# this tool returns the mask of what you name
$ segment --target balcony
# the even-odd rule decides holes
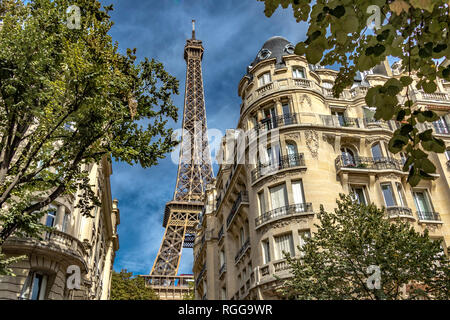
[[[302,204],[297,204],[286,206],[272,210],[267,212],[255,219],[255,223],[256,227],[258,227],[267,222],[281,217],[293,216],[293,215],[309,213],[313,213],[312,203],[300,203]]]
[[[394,206],[396,207],[387,207],[386,210],[387,213],[390,218],[402,217],[413,218],[414,220],[413,214],[411,209],[407,207],[400,207]]]
[[[308,88],[312,88],[312,84],[311,80],[299,78],[295,79],[293,79],[293,82],[294,86],[299,87]]]
[[[292,79],[286,79],[269,83],[257,89],[253,92],[246,96],[244,104],[240,107],[242,112],[248,105],[261,98],[273,93],[280,91],[302,88],[300,89],[306,89],[319,94],[326,98],[334,99],[331,88],[325,88],[319,85],[314,81],[302,78],[296,78]],[[343,100],[354,100],[358,98],[364,98],[367,92],[368,87],[359,86],[351,89],[344,89],[339,98]]]
[[[337,172],[338,172],[344,169],[361,170],[395,170],[403,172],[403,165],[401,161],[396,159],[382,157],[378,158],[364,157],[356,157],[353,159],[349,157],[345,156],[338,156],[335,161],[336,168]]]
[[[271,164],[261,164],[255,169],[251,172],[252,178],[252,182],[254,182],[262,177],[283,169],[298,167],[305,167],[305,162],[303,153],[295,153],[297,154],[286,155],[281,157],[278,162],[275,162]]]
[[[197,289],[206,271],[206,263],[204,263],[200,272],[197,279],[196,280],[196,287]]]
[[[345,127],[362,128],[363,126],[362,120],[357,118],[341,117],[336,116],[332,115],[321,115],[321,120],[322,118],[323,125],[331,127]]]
[[[275,128],[282,127],[288,125],[297,124],[298,122],[298,115],[295,113],[288,113],[290,114],[279,115],[281,116],[269,117],[265,119],[264,119],[257,124],[254,128],[254,129],[258,135],[261,131],[266,131],[271,130]]]
[[[394,128],[389,121],[379,120],[374,119],[376,118],[363,118],[364,126],[367,129],[371,129],[378,128],[385,129],[393,131],[395,130]]]
[[[247,239],[236,255],[235,258],[235,264],[237,264],[245,254],[250,247],[250,239]]]
[[[233,205],[232,209],[231,209],[229,214],[227,218],[227,226],[228,228],[231,224],[241,204],[244,204],[242,203],[248,204],[249,201],[248,196],[248,192],[240,192],[236,200]]]
[[[219,231],[218,234],[217,239],[218,237],[218,242],[220,242],[223,238],[224,234],[224,230],[223,226],[222,226]]]
[[[272,261],[264,265],[259,268],[260,276],[260,283],[265,283],[280,279],[291,277],[291,267],[288,263],[286,259],[282,259],[278,260]]]
[[[87,262],[88,260],[88,253],[83,243],[78,239],[67,233],[54,229],[54,230],[42,232],[42,240],[34,238],[21,238],[14,236],[7,239],[1,248],[6,252],[20,252],[24,254],[33,252],[44,251],[52,254],[55,258],[55,259],[68,264],[78,265],[86,271],[88,270]]]
[[[280,260],[282,261],[274,262],[273,265],[275,274],[276,273],[286,270],[292,269],[291,268],[289,264],[288,264],[287,260]]]
[[[435,212],[426,212],[418,211],[417,214],[419,218],[419,221],[428,222],[441,222],[441,219],[439,213]]]
[[[427,93],[426,93],[422,91],[414,91],[413,98],[413,102],[422,100],[429,101],[445,102],[450,101],[450,98],[448,93],[441,92]]]

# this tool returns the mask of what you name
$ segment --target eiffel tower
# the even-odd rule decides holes
[[[147,282],[159,295],[161,299],[181,299],[183,289],[189,281],[193,281],[193,276],[177,276],[181,255],[183,248],[193,248],[195,236],[195,227],[198,222],[199,215],[203,208],[203,198],[206,185],[212,181],[213,175],[207,132],[206,116],[201,62],[203,57],[204,49],[201,41],[195,38],[195,20],[192,20],[192,38],[187,41],[184,51],[184,58],[187,65],[184,107],[182,140],[180,144],[180,154],[176,186],[173,199],[166,204],[162,226],[166,228],[159,251],[154,263],[150,276],[146,276]]]

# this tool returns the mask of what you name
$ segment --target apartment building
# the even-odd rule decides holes
[[[445,141],[447,148],[446,154],[432,154],[431,159],[438,170],[432,180],[422,181],[413,189],[407,182],[408,173],[402,172],[405,154],[392,155],[388,150],[388,142],[399,125],[394,121],[378,121],[374,119],[374,110],[367,107],[364,99],[368,88],[384,83],[391,76],[400,77],[401,69],[398,63],[389,66],[387,61],[364,74],[358,74],[352,87],[345,90],[339,98],[334,98],[331,91],[337,72],[330,69],[309,65],[305,57],[294,55],[294,45],[282,37],[273,37],[266,42],[238,85],[238,93],[242,100],[237,128],[227,132],[220,155],[226,161],[220,165],[216,180],[208,186],[204,210],[197,228],[198,232],[194,247],[194,273],[197,299],[280,299],[277,291],[283,279],[290,276],[282,251],[298,257],[301,253],[298,249],[315,230],[316,216],[321,204],[328,211],[333,211],[340,193],[353,193],[357,201],[386,207],[386,216],[391,219],[403,219],[409,221],[418,232],[428,229],[433,239],[441,240],[445,251],[450,244],[450,83],[439,79],[437,93],[429,94],[416,90],[414,82],[410,87],[414,104],[436,111],[441,118],[433,124],[420,124],[420,130],[432,128],[437,136]]]
[[[0,276],[0,300],[109,300],[110,284],[115,253],[119,248],[119,241],[116,227],[120,224],[120,213],[118,207],[118,201],[111,198],[110,176],[112,173],[111,160],[105,156],[99,164],[85,165],[84,169],[88,171],[90,182],[102,205],[93,209],[91,213],[91,217],[82,215],[77,206],[80,193],[60,197],[52,203],[47,214],[41,219],[41,223],[55,229],[50,232],[43,232],[42,240],[27,238],[10,237],[2,247],[3,253],[9,256],[23,256],[27,257],[12,266],[15,276]],[[79,288],[76,287],[76,270],[80,271]]]

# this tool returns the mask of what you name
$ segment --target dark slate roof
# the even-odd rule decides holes
[[[250,68],[254,66],[261,61],[276,58],[276,67],[278,68],[283,66],[284,64],[282,57],[288,55],[293,54],[294,45],[286,39],[280,36],[274,36],[265,42],[261,49],[258,53],[254,61],[251,63]],[[291,49],[291,51],[288,50]]]
[[[285,38],[280,36],[274,36],[267,40],[264,44],[254,60],[248,68],[246,77],[250,80],[253,78],[250,72],[251,68],[257,64],[261,61],[276,58],[276,68],[281,68],[285,66],[284,62],[282,58],[284,56],[294,54],[295,45],[294,45],[289,41]],[[365,82],[361,75],[359,71],[358,71],[355,78],[355,82],[359,83],[364,84]],[[314,70],[317,68],[313,65],[309,65],[310,70]]]

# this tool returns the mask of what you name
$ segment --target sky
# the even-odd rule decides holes
[[[114,41],[118,41],[121,52],[125,52],[127,48],[137,48],[138,61],[145,57],[154,58],[164,64],[166,70],[180,81],[180,94],[172,97],[179,110],[179,122],[171,125],[174,129],[181,128],[181,123],[184,101],[186,65],[183,56],[185,41],[191,37],[191,20],[196,19],[196,38],[203,41],[205,51],[203,61],[203,75],[208,129],[216,129],[224,133],[226,129],[236,127],[238,120],[241,101],[237,93],[239,81],[245,75],[247,66],[252,62],[266,40],[273,36],[283,36],[294,44],[306,39],[306,24],[295,22],[291,8],[284,10],[280,8],[270,19],[264,15],[264,3],[253,0],[100,0],[105,5],[114,4],[114,10],[110,16],[115,23],[110,33]],[[149,274],[159,249],[164,232],[162,222],[165,203],[173,198],[177,173],[177,164],[173,163],[169,154],[167,158],[160,161],[158,165],[147,169],[122,163],[114,162],[111,180],[112,196],[118,199],[121,219],[118,229],[120,246],[115,259],[114,268],[117,272],[124,268],[135,274]],[[193,261],[192,249],[184,249],[178,274],[191,274]]]

